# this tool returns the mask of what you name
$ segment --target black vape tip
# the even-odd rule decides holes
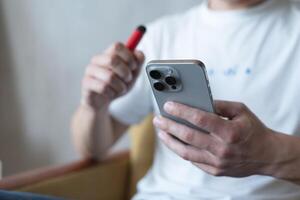
[[[146,27],[143,25],[141,25],[137,27],[137,30],[141,31],[143,33],[147,32],[146,31]]]

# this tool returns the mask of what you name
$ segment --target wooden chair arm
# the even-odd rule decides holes
[[[117,160],[122,159],[129,156],[129,151],[123,151],[121,152],[113,153],[106,158],[101,161],[95,161],[91,159],[84,159],[73,162],[68,164],[56,166],[52,166],[33,170],[21,173],[16,175],[5,177],[0,180],[0,189],[11,190],[15,190],[26,187],[26,186],[35,184],[46,180],[63,176],[75,172],[90,168],[94,166],[113,162]]]

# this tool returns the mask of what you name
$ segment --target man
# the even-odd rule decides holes
[[[73,119],[72,128],[76,147],[83,156],[101,157],[131,124],[139,122],[150,112],[158,113],[157,107],[153,99],[142,65],[145,56],[148,61],[152,59],[172,59],[185,58],[200,59],[206,64],[214,99],[222,99],[214,101],[216,115],[173,102],[166,103],[164,108],[168,113],[184,119],[211,133],[206,134],[157,115],[154,120],[158,133],[155,157],[153,165],[146,176],[140,181],[135,199],[249,199],[253,200],[264,199],[300,199],[300,137],[300,108],[299,104],[300,92],[300,6],[297,2],[276,0],[209,0],[183,14],[164,18],[148,26],[148,32],[139,47],[144,53],[140,51],[131,52],[120,43],[114,44],[102,54],[95,56],[87,67],[82,84],[82,101]],[[172,134],[184,142],[173,139]]]

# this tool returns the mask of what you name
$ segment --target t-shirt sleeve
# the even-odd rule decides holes
[[[125,95],[118,98],[112,102],[109,108],[109,113],[110,111],[111,116],[122,123],[129,125],[136,124],[143,120],[149,113],[153,112],[152,99],[152,94],[151,89],[146,76],[145,67],[147,62],[155,57],[151,48],[152,44],[151,36],[146,33],[139,46],[138,45],[138,49],[142,51],[145,55],[145,60],[144,64],[134,85],[129,92]]]

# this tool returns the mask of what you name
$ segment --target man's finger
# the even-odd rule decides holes
[[[169,134],[163,131],[159,131],[159,136],[163,142],[167,147],[185,160],[191,161],[193,162],[202,163],[210,165],[214,163],[215,161],[213,160],[214,158],[210,153],[205,150],[200,150],[193,147],[189,145],[184,144],[181,142],[177,140]]]
[[[115,90],[109,86],[107,85],[101,80],[93,78],[93,77],[88,76],[83,79],[84,84],[84,88],[82,89],[86,90],[91,91],[98,94],[104,95],[109,99],[113,99],[116,95],[117,94]]]
[[[213,148],[213,141],[214,143],[212,136],[206,133],[202,132],[199,131],[186,126],[178,123],[172,120],[160,116],[156,116],[153,121],[156,127],[163,131],[171,134],[185,143],[193,146],[200,149],[205,149],[211,151],[211,148]]]
[[[113,74],[113,72],[107,69],[99,67],[95,65],[89,65],[89,66],[86,71],[86,74],[90,76],[103,81],[104,82],[105,82],[115,90],[118,94],[122,94],[126,92],[127,90],[127,85],[117,76]]]
[[[171,115],[183,119],[200,128],[209,132],[218,132],[222,130],[226,125],[226,120],[223,119],[217,115],[212,113],[207,112],[194,108],[178,103],[172,102],[166,102],[164,106],[165,111]]]
[[[117,74],[120,78],[126,82],[130,82],[133,78],[132,73],[129,67],[125,61],[118,55],[116,54],[112,55],[106,54],[102,54],[104,55],[95,56],[92,60],[92,65],[97,65],[111,70]]]
[[[133,53],[123,44],[119,42],[118,42],[114,44],[107,50],[108,54],[116,54],[122,58],[132,69],[136,69],[138,64],[136,59]]]

